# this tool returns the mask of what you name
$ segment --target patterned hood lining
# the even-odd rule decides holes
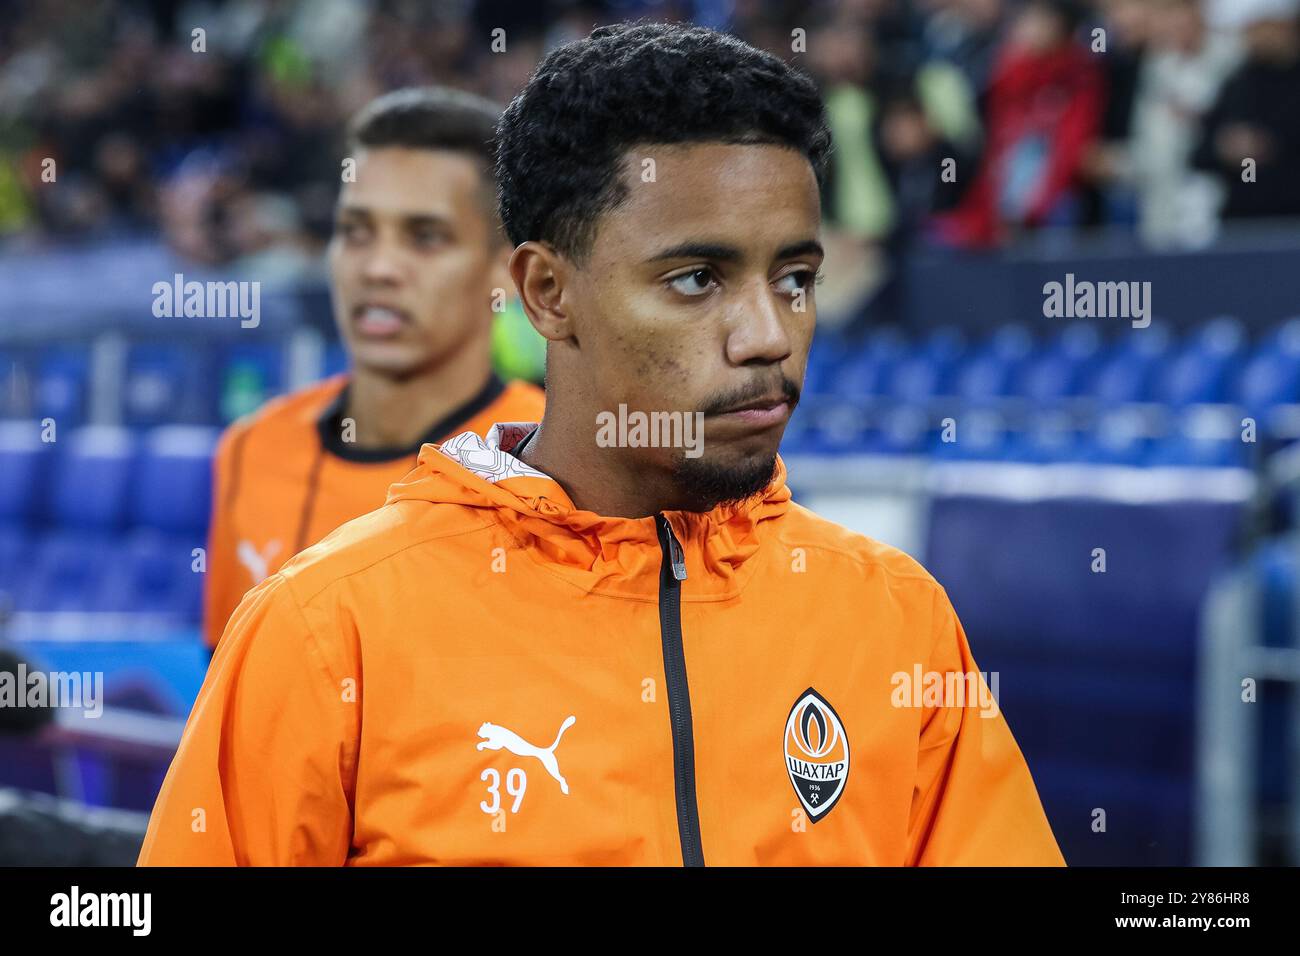
[[[485,439],[472,431],[461,433],[438,446],[440,451],[485,481],[493,483],[512,478],[531,477],[551,480],[549,476],[529,466],[509,452],[538,428],[538,423],[499,423],[492,426]]]

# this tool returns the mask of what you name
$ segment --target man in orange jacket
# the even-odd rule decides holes
[[[814,326],[813,285],[821,260],[818,184],[830,141],[813,84],[774,57],[709,30],[661,25],[609,26],[550,54],[498,125],[497,174],[503,220],[515,248],[510,270],[532,323],[548,340],[548,406],[542,424],[500,423],[484,438],[470,431],[421,451],[418,468],[390,490],[386,506],[337,530],[246,596],[223,638],[150,821],[142,864],[1059,865],[1063,862],[1023,758],[974,661],[943,588],[907,555],[821,519],[792,502],[777,444],[798,396]]]
[[[526,382],[503,383],[493,374],[490,353],[492,305],[510,285],[507,267],[510,252],[496,215],[490,139],[501,110],[486,100],[457,91],[433,88],[399,90],[376,99],[352,123],[329,260],[335,320],[350,357],[351,371],[283,397],[226,430],[214,460],[214,493],[205,590],[204,637],[214,647],[245,592],[337,526],[382,505],[387,488],[413,468],[421,446],[470,429],[484,435],[494,422],[539,418],[544,405],[541,389]]]

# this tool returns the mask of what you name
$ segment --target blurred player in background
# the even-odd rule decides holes
[[[387,488],[414,467],[420,447],[468,430],[483,433],[495,422],[539,420],[543,406],[542,390],[524,381],[505,384],[492,372],[490,342],[493,307],[512,286],[506,268],[510,252],[497,220],[489,143],[500,110],[487,100],[460,91],[430,88],[399,90],[376,99],[353,119],[329,258],[333,307],[338,330],[350,356],[351,371],[270,402],[264,409],[230,426],[217,450],[204,615],[204,637],[213,648],[244,593],[276,571],[284,562],[340,525],[383,504]]]

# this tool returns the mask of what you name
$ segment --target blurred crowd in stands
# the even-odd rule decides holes
[[[545,51],[602,23],[631,18],[684,19],[723,28],[808,70],[825,90],[836,147],[825,197],[826,218],[841,232],[896,251],[922,244],[975,249],[1002,245],[1044,227],[1133,231],[1154,249],[1205,245],[1225,219],[1300,216],[1300,4],[1295,0],[692,0],[538,0],[534,2],[354,0],[10,0],[0,27],[0,241],[14,249],[135,235],[160,235],[187,260],[270,278],[313,273],[329,231],[347,117],[376,94],[404,84],[445,83],[509,101]]]

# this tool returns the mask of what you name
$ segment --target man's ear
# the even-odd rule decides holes
[[[515,248],[509,259],[509,273],[519,294],[522,306],[533,327],[548,341],[564,341],[574,338],[573,325],[564,305],[563,294],[565,284],[572,275],[572,266],[567,260],[546,243],[529,240]]]

